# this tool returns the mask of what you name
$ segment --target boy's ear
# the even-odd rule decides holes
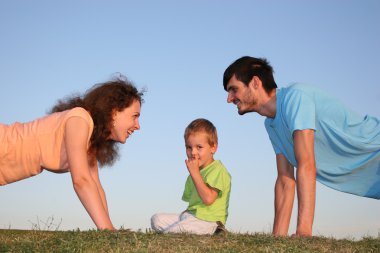
[[[215,154],[217,150],[217,144],[213,144],[215,145],[211,146],[211,150],[212,154]]]

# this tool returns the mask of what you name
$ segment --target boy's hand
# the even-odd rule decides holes
[[[218,190],[212,188],[205,183],[201,175],[199,165],[199,161],[200,160],[191,158],[187,160],[185,160],[186,165],[197,191],[199,196],[202,200],[203,203],[208,206],[209,205],[213,204],[216,199],[218,195]]]
[[[186,160],[185,161],[186,165],[188,170],[191,175],[198,172],[199,174],[199,160],[195,158],[191,158]]]

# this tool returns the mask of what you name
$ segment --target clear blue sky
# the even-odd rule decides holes
[[[150,216],[157,212],[180,212],[186,208],[186,203],[180,200],[188,173],[184,163],[185,155],[183,132],[187,124],[195,118],[203,117],[212,121],[218,129],[220,143],[215,158],[221,160],[229,170],[233,179],[227,229],[237,232],[270,232],[273,220],[273,195],[276,176],[275,156],[263,125],[264,118],[254,114],[238,115],[235,106],[226,103],[226,94],[222,87],[222,76],[226,66],[243,55],[266,57],[274,67],[277,82],[281,88],[292,82],[306,82],[333,94],[356,111],[380,117],[380,83],[378,77],[380,66],[380,2],[376,0],[294,1],[105,1],[15,1],[0,1],[0,122],[8,124],[16,121],[25,122],[44,115],[58,99],[77,92],[83,92],[94,84],[108,80],[117,72],[124,74],[139,87],[147,89],[141,116],[141,131],[134,134],[120,150],[121,158],[113,167],[101,169],[101,177],[108,199],[111,218],[116,227],[146,230],[150,225]],[[96,228],[79,201],[72,187],[69,174],[60,175],[44,172],[38,176],[0,188],[0,228],[29,229],[40,219],[45,221],[51,216],[57,221],[62,220],[60,230]],[[317,183],[317,203],[314,227],[314,235],[360,238],[367,235],[377,236],[380,231],[380,202],[338,192]],[[294,232],[296,217],[293,212],[290,234]]]

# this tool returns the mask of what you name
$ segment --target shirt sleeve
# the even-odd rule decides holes
[[[191,182],[191,178],[189,175],[188,177],[185,184],[185,188],[182,196],[182,200],[186,202],[189,202],[190,198],[190,193],[191,195],[190,189],[189,191],[190,185],[189,185]]]
[[[230,180],[229,176],[225,170],[221,168],[214,170],[204,179],[205,183],[211,187],[216,189],[219,190],[218,196],[219,195],[221,196],[226,190],[227,184]]]
[[[274,150],[275,154],[279,154],[283,153],[280,148],[280,147],[276,144],[280,142],[279,141],[277,136],[275,132],[270,125],[271,124],[270,122],[271,120],[267,118],[265,121],[265,127],[272,145],[272,146]]]
[[[93,132],[94,126],[93,120],[89,113],[84,108],[78,107],[74,107],[76,108],[70,109],[70,110],[66,117],[66,121],[72,117],[79,117],[85,120],[87,123],[89,127],[89,131],[88,140],[87,139],[88,144],[88,146]]]
[[[315,117],[315,103],[313,98],[304,92],[299,90],[292,90],[287,93],[283,103],[284,103],[283,108],[284,118],[288,127],[292,134],[295,130],[316,129]]]

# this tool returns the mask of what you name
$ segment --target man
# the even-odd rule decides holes
[[[228,94],[227,102],[236,104],[240,115],[250,112],[255,112],[266,117],[265,126],[276,154],[276,159],[278,176],[275,185],[275,215],[273,229],[273,235],[287,235],[296,189],[298,198],[298,214],[296,235],[303,236],[311,236],[315,207],[316,180],[336,190],[371,198],[380,199],[380,121],[376,118],[369,116],[360,116],[350,110],[330,96],[312,87],[301,84],[295,84],[285,88],[278,89],[273,77],[273,69],[266,60],[245,56],[232,63],[224,72],[223,85]],[[296,178],[294,174],[294,166],[296,170]]]

